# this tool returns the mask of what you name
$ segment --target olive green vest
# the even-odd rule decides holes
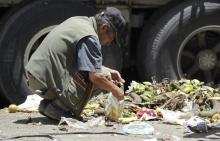
[[[35,51],[25,69],[29,72],[37,79],[47,88],[54,88],[64,90],[68,87],[72,75],[76,70],[76,46],[80,39],[90,35],[94,36],[98,39],[97,30],[97,26],[94,17],[85,17],[80,16],[76,17],[72,17],[68,19],[59,25],[53,30],[49,33],[40,45],[38,49]]]

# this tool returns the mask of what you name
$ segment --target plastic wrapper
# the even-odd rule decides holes
[[[189,120],[184,123],[185,128],[186,127],[191,131],[197,133],[201,133],[208,132],[208,123],[203,119],[197,116],[195,116],[189,119]]]
[[[126,133],[133,135],[152,135],[154,132],[154,127],[149,124],[145,122],[134,122],[124,126],[123,127],[123,131]]]
[[[104,124],[104,118],[102,117],[94,118],[90,120],[87,122],[82,122],[76,119],[72,118],[61,117],[61,119],[58,125],[58,127],[60,127],[64,124],[65,126],[65,124],[69,126],[70,127],[78,129],[89,129],[94,127],[103,126]]]
[[[188,114],[178,111],[174,111],[159,109],[158,107],[157,111],[160,111],[161,115],[162,113],[163,120],[165,123],[176,124],[183,125],[186,121],[186,119],[182,117],[184,117]]]
[[[105,114],[106,118],[111,120],[118,121],[119,119],[122,115],[123,110],[124,106],[124,101],[118,101],[117,98],[112,95],[112,93],[109,93],[108,100],[108,102],[105,108]]]

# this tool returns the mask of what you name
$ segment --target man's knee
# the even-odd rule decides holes
[[[32,94],[36,94],[45,99],[50,100],[54,99],[56,97],[55,94],[56,93],[55,89],[49,89],[45,86],[38,80],[32,75],[29,72],[28,75],[28,80],[29,88],[31,89],[32,93]]]

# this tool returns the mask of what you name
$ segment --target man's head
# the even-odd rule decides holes
[[[125,29],[125,27],[126,23],[124,18],[121,13],[117,8],[111,7],[107,7],[105,10],[100,13],[96,14],[95,17],[97,24],[98,34],[100,42],[102,46],[107,46],[109,45],[114,41],[118,44],[121,42],[119,41]]]

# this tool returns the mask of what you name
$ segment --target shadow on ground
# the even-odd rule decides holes
[[[191,133],[184,136],[184,138],[195,138],[193,139],[197,138],[201,138],[215,140],[220,140],[220,127],[216,127],[214,128],[213,128],[207,131],[209,132],[205,133]]]
[[[46,125],[58,125],[59,121],[53,120],[46,117],[37,117],[31,118],[33,117],[28,117],[28,118],[20,120],[15,121],[14,123],[19,124],[23,124],[36,123],[40,123]]]

